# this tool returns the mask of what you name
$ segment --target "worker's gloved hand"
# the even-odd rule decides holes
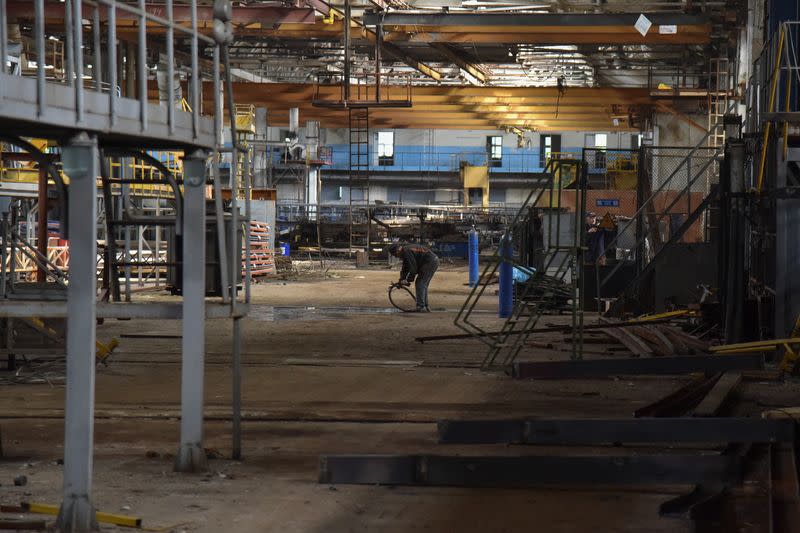
[[[406,279],[401,279],[399,283],[403,286],[410,286],[410,282]]]

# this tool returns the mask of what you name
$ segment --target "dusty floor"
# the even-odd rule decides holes
[[[475,369],[485,354],[484,346],[473,340],[418,344],[413,337],[458,332],[451,322],[467,294],[465,268],[446,265],[437,275],[431,289],[431,315],[390,313],[385,290],[398,273],[384,269],[330,271],[326,277],[258,284],[253,290],[253,311],[244,324],[244,462],[233,462],[230,458],[230,321],[219,320],[207,322],[206,446],[220,453],[207,475],[180,475],[172,472],[172,459],[178,443],[180,322],[108,321],[97,329],[100,340],[118,336],[122,342],[107,366],[97,367],[94,501],[99,510],[141,516],[148,527],[179,525],[166,531],[217,532],[360,532],[364,531],[499,532],[535,531],[542,532],[689,532],[689,524],[656,516],[659,504],[682,487],[643,490],[472,490],[448,488],[329,486],[316,483],[318,455],[330,453],[548,453],[542,449],[493,446],[443,448],[435,443],[435,423],[437,419],[515,416],[630,416],[633,410],[679,386],[682,380],[657,378],[522,382]],[[53,503],[60,502],[63,386],[42,384],[0,386],[0,428],[5,459],[0,460],[0,502],[7,504],[29,501]],[[797,383],[751,382],[743,387],[738,410],[750,412],[796,403]],[[481,303],[480,320],[488,326],[497,325],[495,297]],[[563,359],[568,353],[529,353],[525,357]],[[23,473],[29,478],[26,487],[14,487],[12,479]],[[140,300],[164,298],[142,293]],[[168,335],[160,339],[125,336]]]

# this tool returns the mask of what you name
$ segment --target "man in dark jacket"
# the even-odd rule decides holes
[[[387,251],[394,256],[403,260],[403,265],[400,275],[400,283],[408,285],[417,278],[415,284],[416,294],[416,312],[430,312],[428,301],[428,286],[439,265],[439,259],[430,249],[424,246],[415,244],[392,244]]]

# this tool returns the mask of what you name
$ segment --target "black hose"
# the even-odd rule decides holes
[[[395,283],[389,286],[388,293],[389,300],[393,307],[394,307],[402,312],[412,312],[416,311],[416,297],[414,293],[405,285],[399,283]],[[414,303],[414,307],[410,309],[402,307],[396,303],[393,294],[395,290],[399,290],[404,291],[411,297]]]

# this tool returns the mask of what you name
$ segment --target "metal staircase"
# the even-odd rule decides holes
[[[549,161],[545,171],[547,177],[538,188],[533,189],[504,233],[500,247],[485,267],[479,283],[473,288],[455,319],[455,325],[488,345],[488,352],[482,364],[484,369],[511,364],[524,346],[542,315],[552,310],[558,299],[569,292],[576,334],[579,334],[582,317],[576,296],[578,292],[579,271],[582,259],[583,226],[582,222],[584,207],[582,199],[575,203],[574,216],[575,224],[571,237],[562,243],[561,215],[568,212],[561,175],[579,175],[580,162],[576,160],[554,159]],[[524,256],[514,253],[514,237],[523,232],[529,225],[531,217],[538,217],[541,213],[544,218],[545,245],[540,263],[543,267],[533,273],[525,283],[517,285],[513,310],[499,331],[489,332],[475,322],[472,316],[477,303],[504,263],[531,273],[530,266],[517,259]],[[579,193],[581,189],[577,187],[575,194]]]
[[[678,164],[664,179],[655,178],[646,172],[639,178],[646,180],[646,189],[649,193],[641,201],[636,212],[627,223],[620,226],[615,237],[604,247],[603,256],[612,254],[622,240],[635,231],[634,244],[629,247],[624,257],[601,275],[600,264],[596,264],[597,300],[600,306],[602,288],[610,281],[626,260],[636,260],[638,266],[636,275],[625,286],[619,297],[610,307],[609,314],[618,314],[627,301],[636,300],[641,285],[673,246],[682,240],[685,234],[699,223],[704,234],[708,234],[710,216],[717,189],[715,183],[723,153],[724,146],[713,148],[704,148],[711,137],[719,135],[718,130],[724,129],[721,121],[716,123],[696,145],[687,151]],[[681,205],[687,205],[686,216],[679,227],[672,230],[666,242],[662,242],[662,227]],[[661,149],[654,147],[643,147],[640,164],[642,169],[651,169],[656,165],[652,162]],[[702,200],[694,207],[691,201],[692,194],[701,191],[703,195]],[[660,181],[659,185],[653,190],[653,184]]]
[[[370,202],[369,195],[370,154],[369,149],[369,109],[365,107],[350,107],[349,112],[349,213],[348,220],[350,237],[349,242],[350,252],[361,249],[368,251],[370,238],[369,207]]]

